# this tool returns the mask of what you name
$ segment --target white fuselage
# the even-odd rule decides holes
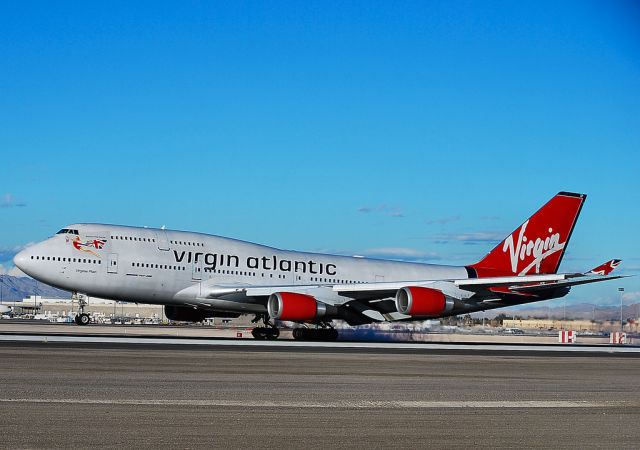
[[[115,300],[161,304],[189,304],[200,296],[200,287],[265,286],[314,286],[401,281],[458,279],[468,278],[465,267],[443,266],[280,250],[275,248],[227,238],[198,233],[100,224],[72,224],[49,239],[29,247],[16,256],[15,263],[27,274],[45,283],[70,291]]]

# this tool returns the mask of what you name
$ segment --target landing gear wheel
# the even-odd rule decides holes
[[[293,331],[293,337],[295,340],[314,341],[333,341],[337,340],[338,336],[338,332],[333,328],[304,328],[295,328]]]
[[[280,333],[278,328],[267,328],[268,332],[266,338],[270,340],[275,340],[279,337]]]
[[[279,329],[274,327],[257,327],[252,330],[252,335],[255,339],[262,340],[266,339],[270,340],[274,340],[278,338],[280,334]]]
[[[253,329],[251,333],[254,338],[259,340],[266,339],[266,335],[263,333],[263,329],[265,329],[261,327],[257,327]]]
[[[324,330],[325,338],[324,340],[331,341],[335,341],[338,339],[339,335],[337,330],[333,328],[329,328]]]
[[[79,325],[83,326],[89,324],[91,320],[89,315],[85,313],[84,313],[77,315],[75,318],[75,322]]]
[[[251,322],[256,323],[262,320],[265,326],[259,326],[255,327],[252,331],[252,335],[255,339],[262,340],[266,339],[270,340],[274,340],[278,338],[280,334],[279,329],[270,320],[268,315],[264,314],[257,314]]]

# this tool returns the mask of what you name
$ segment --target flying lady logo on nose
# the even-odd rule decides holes
[[[71,242],[74,248],[80,251],[86,252],[94,255],[98,257],[102,257],[96,252],[90,249],[93,248],[98,250],[103,248],[107,241],[103,239],[97,239],[89,240],[82,242],[79,236],[75,236],[72,240],[70,237],[65,238],[67,242]]]

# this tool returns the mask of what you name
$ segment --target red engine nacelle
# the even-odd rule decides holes
[[[325,316],[326,310],[326,305],[318,301],[312,296],[300,293],[282,292],[271,294],[268,301],[267,306],[268,313],[270,317],[276,320],[291,321],[312,321],[319,317]]]
[[[454,300],[445,296],[442,291],[434,289],[422,287],[404,287],[397,291],[395,302],[397,311],[403,314],[414,316],[419,316],[438,317],[453,309],[454,305]]]

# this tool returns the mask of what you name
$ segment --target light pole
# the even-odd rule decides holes
[[[624,331],[623,318],[623,299],[624,287],[619,287],[618,289],[620,297],[620,319],[621,331]]]

